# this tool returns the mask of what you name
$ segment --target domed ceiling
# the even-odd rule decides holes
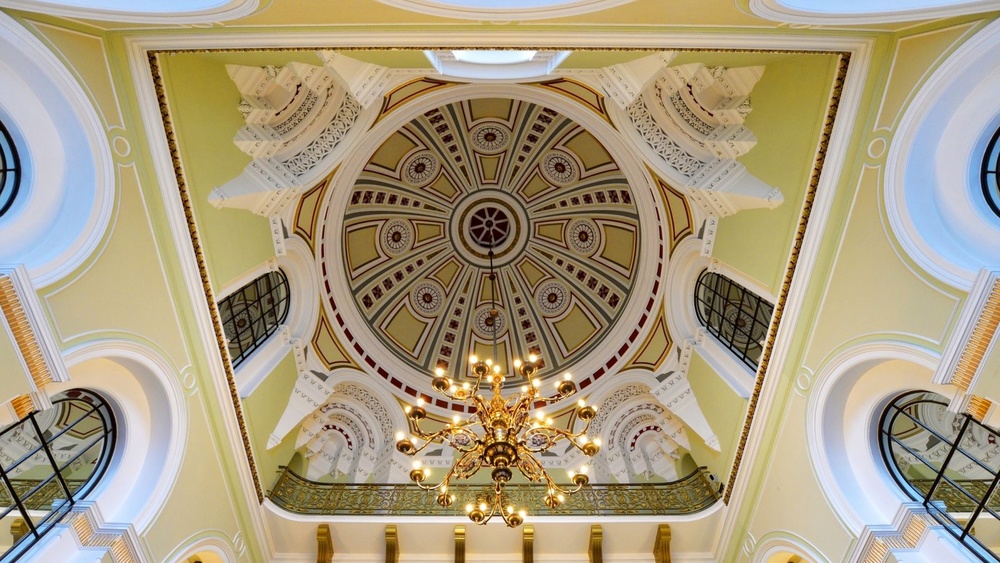
[[[653,207],[650,189],[635,190],[611,153],[589,129],[549,107],[517,99],[485,98],[455,102],[427,111],[390,134],[368,157],[342,207],[325,236],[329,246],[340,251],[325,255],[329,283],[348,288],[363,329],[419,379],[409,379],[415,387],[426,388],[426,380],[439,366],[461,382],[469,354],[497,358],[508,374],[513,359],[536,353],[542,360],[541,378],[559,375],[582,363],[593,369],[634,332],[650,289],[646,282],[640,307],[629,307],[644,249],[656,251],[659,240],[643,240],[640,206]],[[494,294],[488,274],[491,248],[497,273]],[[495,301],[497,354],[492,351],[493,325],[489,312]],[[506,385],[519,387],[525,382],[510,376]]]

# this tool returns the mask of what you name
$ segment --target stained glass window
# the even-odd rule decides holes
[[[289,287],[287,279],[283,272],[278,270],[259,277],[225,298],[219,304],[219,312],[228,344],[233,367],[237,366],[268,339],[286,319],[289,307]]]
[[[21,176],[20,161],[11,136],[1,121],[0,123],[0,218],[10,209],[18,192]]]
[[[1000,542],[1000,495],[997,490],[1000,473],[1000,434],[966,414],[948,411],[948,399],[937,394],[923,391],[913,391],[897,397],[884,411],[880,425],[880,446],[883,459],[896,482],[911,499],[921,502],[931,516],[981,560],[995,562],[999,560],[996,550]]]
[[[697,281],[694,298],[696,312],[700,323],[726,347],[750,368],[756,371],[773,312],[773,305],[725,276],[706,270],[701,273]]]
[[[104,399],[95,393],[82,390],[71,390],[56,396],[50,409],[30,413],[24,418],[0,431],[0,521],[12,531],[8,541],[0,540],[0,559],[7,561],[17,559],[35,544],[95,487],[109,465],[117,434],[113,413]]]

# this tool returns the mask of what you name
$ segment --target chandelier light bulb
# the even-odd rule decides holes
[[[493,360],[491,359],[486,359],[485,362],[487,366],[492,366],[493,364]]]
[[[552,418],[547,418],[546,421],[546,425],[551,426],[552,426],[554,421],[553,420]]]
[[[468,382],[464,382],[466,383],[463,383],[462,388],[467,391],[469,390],[471,386],[470,385]]]
[[[458,387],[456,385],[452,384],[449,389],[449,392],[453,394],[458,390]]]
[[[580,408],[581,406],[581,408],[586,406],[584,399],[580,399],[577,403]]]
[[[568,381],[572,379],[572,374],[568,372],[566,372],[563,377],[564,380]]]
[[[582,474],[587,474],[589,470],[589,466],[587,465],[583,465],[582,467],[581,465],[580,472]]]
[[[414,460],[412,464],[413,469],[420,469],[421,467],[421,461],[419,460]]]
[[[406,405],[404,408],[404,412],[407,414],[408,414],[412,411],[412,407],[410,405]]]
[[[533,354],[529,354],[528,359],[528,361],[532,363],[536,362],[537,358],[537,356]]]
[[[444,369],[441,367],[437,367],[435,370],[435,374],[438,376],[443,376],[444,374]]]
[[[572,470],[567,470],[568,477],[572,480],[575,476],[576,474],[576,472]]]
[[[493,370],[494,372],[499,374],[501,371],[501,367],[499,364],[495,364],[494,366],[493,364]]]
[[[467,504],[465,508],[465,511],[468,513],[472,511],[473,509],[473,505],[471,504]]]
[[[540,379],[534,379],[531,381],[531,385],[536,388],[538,388],[541,384],[541,383]]]
[[[477,356],[473,354],[469,356],[469,360],[470,364],[474,364],[478,363],[479,360]]]
[[[514,512],[514,508],[512,505],[508,505],[507,508],[507,512],[508,514],[512,514]]]
[[[461,419],[458,415],[454,415],[453,418],[453,422],[455,425],[459,424],[459,423]]]
[[[527,385],[523,385],[522,387],[521,385],[521,392],[523,393],[527,393],[528,391],[528,387]]]
[[[593,439],[593,443],[598,446],[601,446],[601,439],[598,437]]]
[[[513,366],[516,368],[520,368],[522,364],[522,362],[520,359],[516,358],[513,361]]]
[[[487,507],[486,503],[480,503],[479,508],[480,510],[485,512],[487,508]]]
[[[425,403],[425,401],[422,397],[418,397],[416,402],[418,407],[423,407]]]
[[[397,441],[404,440],[405,436],[404,432],[400,431],[395,432],[395,437]]]
[[[586,435],[582,435],[578,440],[581,445],[584,444],[585,444],[589,441],[589,437]]]

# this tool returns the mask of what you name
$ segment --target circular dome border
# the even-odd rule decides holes
[[[322,233],[316,251],[325,290],[323,301],[335,332],[344,339],[351,354],[363,368],[387,381],[394,392],[401,396],[423,396],[428,399],[430,371],[416,368],[385,348],[355,304],[358,299],[343,282],[349,274],[342,258],[345,247],[342,238],[345,214],[355,183],[378,148],[398,130],[426,112],[452,103],[487,98],[507,98],[554,109],[587,131],[599,142],[618,165],[633,193],[638,219],[637,237],[646,242],[635,252],[635,283],[630,294],[640,297],[626,299],[620,315],[601,341],[571,366],[581,389],[585,389],[621,365],[644,339],[652,326],[656,308],[661,301],[667,249],[663,236],[665,219],[659,193],[647,169],[607,121],[592,110],[573,103],[562,95],[536,86],[514,85],[460,85],[428,93],[397,108],[377,122],[347,157],[332,182],[329,197],[320,212]],[[463,412],[466,406],[435,398],[429,405],[441,409]],[[462,369],[464,362],[452,365],[451,372]],[[469,306],[466,322],[475,309]],[[471,327],[463,326],[461,330],[470,331]],[[530,294],[526,300],[536,301]]]

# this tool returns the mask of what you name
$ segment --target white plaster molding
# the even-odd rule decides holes
[[[199,303],[205,298],[197,262],[191,243],[186,217],[180,200],[177,196],[178,187],[170,151],[167,142],[147,55],[148,44],[143,39],[125,38],[125,45],[130,71],[134,78],[142,124],[149,146],[156,183],[159,187],[174,253],[177,257],[183,288],[175,298],[190,303]],[[208,358],[205,373],[207,400],[218,405],[218,428],[222,431],[219,448],[226,448],[235,461],[226,475],[236,482],[235,490],[242,492],[242,497],[233,500],[246,506],[256,506],[258,502],[249,463],[245,463],[246,456],[235,410],[224,406],[232,401],[222,360],[219,355],[212,321],[207,307],[192,307],[194,332],[189,338],[201,347],[199,357]],[[260,511],[250,509],[247,513],[251,528],[246,535],[256,546],[251,552],[269,553],[268,547],[269,533]]]
[[[378,0],[385,4],[406,10],[439,17],[503,22],[567,17],[607,9],[633,1],[631,0],[513,0],[505,2],[480,2],[465,0]]]
[[[0,13],[0,83],[4,86],[0,100],[0,117],[10,132],[21,159],[22,175],[19,194],[0,222],[0,263],[25,264],[35,286],[45,287],[71,273],[93,257],[110,224],[115,203],[115,168],[105,128],[94,106],[76,78],[42,42],[8,15]]]
[[[662,380],[658,377],[659,383],[652,391],[657,400],[667,409],[678,417],[701,437],[705,444],[710,448],[717,451],[721,451],[718,439],[707,420],[690,385],[687,376],[686,370],[679,370],[669,373]],[[690,357],[690,342],[685,342],[684,347]]]
[[[175,369],[162,355],[143,345],[129,341],[101,340],[68,350],[65,357],[71,376],[71,381],[51,384],[53,394],[77,387],[91,389],[106,397],[117,419],[120,433],[117,446],[105,475],[88,497],[99,506],[100,513],[116,526],[130,525],[141,534],[153,523],[172,491],[183,462],[188,433],[187,403]],[[113,371],[102,360],[109,360],[116,364]]]
[[[831,559],[824,555],[819,549],[803,538],[786,531],[775,531],[763,536],[755,542],[752,563],[770,563],[775,556],[787,554],[793,554],[813,563],[832,563]]]
[[[900,393],[916,389],[931,390],[947,397],[954,394],[954,388],[933,385],[930,380],[932,370],[940,359],[929,350],[888,340],[881,340],[854,346],[825,362],[817,372],[806,410],[806,431],[809,456],[817,480],[825,485],[822,490],[829,504],[848,529],[858,535],[865,526],[888,524],[908,499],[891,478],[880,456],[874,427],[888,402]]]
[[[332,169],[351,143],[374,119],[380,107],[372,106],[366,110],[344,85],[358,91],[369,104],[380,95],[391,77],[386,68],[369,75],[353,74],[346,78],[337,73],[372,71],[356,61],[349,64],[340,55],[328,55],[325,60],[330,64],[336,63],[336,69],[293,62],[280,68],[227,65],[228,74],[242,95],[240,107],[247,124],[235,133],[234,142],[241,150],[254,158],[239,176],[212,190],[208,201],[215,207],[241,208],[269,218],[276,251],[279,256],[284,253],[282,242],[285,236],[279,217],[304,189],[316,183]]]
[[[390,81],[390,68],[370,63],[365,63],[338,53],[334,51],[322,50],[316,53],[327,69],[331,70],[333,76],[344,90],[354,97],[363,108],[367,108],[382,97]]]
[[[674,52],[664,52],[651,55],[625,63],[617,64],[602,68],[597,74],[598,81],[608,96],[623,110],[636,101],[651,79],[662,71],[678,54]]]
[[[941,19],[976,13],[983,13],[1000,9],[1000,3],[995,0],[832,0],[826,6],[813,0],[750,0],[749,6],[752,13],[762,18],[786,23],[811,24],[824,26],[872,24]]]
[[[231,539],[226,534],[219,530],[205,530],[184,539],[179,544],[164,560],[173,563],[185,563],[193,556],[199,553],[209,552],[225,562],[237,561],[238,558]]]
[[[41,352],[47,367],[54,382],[64,382],[70,379],[61,351],[59,342],[53,331],[37,293],[32,284],[27,270],[23,265],[9,266],[0,265],[0,276],[6,276],[11,280],[20,305]],[[0,317],[0,325],[9,329],[5,320]],[[34,387],[33,380],[30,385]]]
[[[955,288],[969,290],[980,268],[995,268],[1000,262],[1000,246],[993,242],[1000,239],[1000,219],[990,211],[981,191],[979,173],[986,144],[1000,125],[1000,100],[994,94],[1000,87],[1000,22],[994,21],[983,28],[957,48],[933,73],[916,93],[900,120],[886,158],[883,193],[889,224],[903,252],[934,277]]]
[[[167,4],[154,0],[131,0],[126,4],[113,0],[93,0],[83,3],[71,0],[0,0],[0,7],[72,18],[79,18],[91,20],[138,23],[185,24],[214,23],[236,19],[250,15],[259,7],[260,0],[174,0]],[[128,9],[121,9],[126,5]]]
[[[812,282],[819,248],[822,242],[844,166],[846,154],[851,148],[851,135],[861,102],[861,96],[870,63],[873,41],[861,40],[842,45],[843,50],[851,52],[852,57],[842,86],[838,115],[830,135],[824,169],[817,187],[809,222],[800,250],[796,271],[786,298],[784,315],[771,354],[768,372],[772,376],[763,385],[757,399],[756,412],[758,417],[767,416],[777,399],[780,375],[786,372],[792,341],[800,337],[800,312],[804,306],[806,292]],[[758,461],[758,453],[765,442],[771,438],[764,433],[765,421],[759,420],[750,427],[741,465],[733,484],[728,510],[725,514],[719,545],[729,545],[737,529],[744,529],[739,520],[745,518],[744,503],[750,483],[751,470]]]
[[[959,362],[981,317],[988,298],[995,294],[1000,286],[1000,270],[992,270],[982,269],[977,276],[957,322],[942,354],[942,358],[932,379],[935,384],[948,384],[959,367]],[[965,392],[958,395],[962,403],[966,403],[988,363],[988,359],[994,354],[1000,353],[997,343],[1000,339],[1000,330],[997,330],[984,349],[980,350],[982,359],[976,368]],[[954,411],[958,405],[954,404],[948,408]]]
[[[469,62],[460,60],[454,51],[424,51],[425,55],[439,74],[445,77],[451,77],[481,82],[504,80],[513,81],[536,79],[551,75],[555,70],[569,55],[572,51],[537,51],[530,60],[518,63],[500,64],[488,64]]]

